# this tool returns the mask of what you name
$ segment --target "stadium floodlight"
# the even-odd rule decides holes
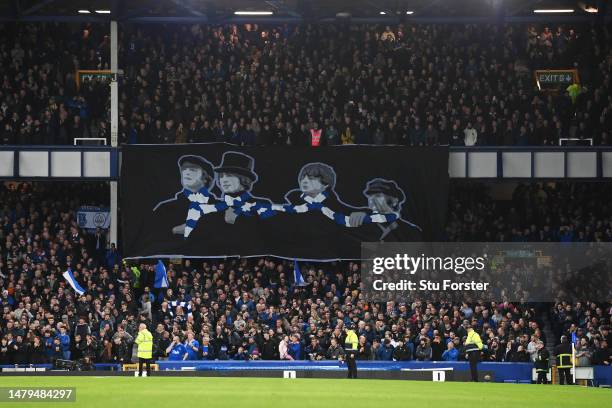
[[[78,13],[81,14],[90,14],[92,13],[88,10],[84,9],[82,9],[78,10]]]
[[[382,15],[386,15],[386,12],[384,11],[380,11],[379,14]]]
[[[590,6],[592,7],[586,7],[584,10],[585,12],[590,13],[598,13],[598,8],[594,7]]]
[[[271,15],[274,13],[271,11],[235,11],[234,14],[237,15],[256,16],[266,16]]]
[[[414,11],[406,11],[407,16],[408,15],[410,15],[414,14]]]
[[[574,13],[574,9],[536,9],[532,11],[535,13]]]
[[[100,14],[111,14],[111,10],[107,10],[101,9],[103,10],[95,10],[95,13]]]

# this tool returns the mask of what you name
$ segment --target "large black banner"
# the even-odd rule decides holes
[[[448,148],[414,148],[395,146],[342,146],[321,148],[255,147],[241,147],[225,144],[199,144],[195,145],[125,146],[122,157],[121,206],[124,256],[129,257],[209,257],[270,255],[294,259],[326,260],[341,259],[360,259],[360,242],[432,241],[442,239],[447,205],[448,183]]]

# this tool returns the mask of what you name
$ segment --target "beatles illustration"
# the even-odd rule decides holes
[[[220,165],[216,167],[202,156],[186,155],[179,158],[178,165],[182,189],[171,198],[160,202],[153,208],[153,215],[160,214],[172,206],[176,224],[167,226],[167,233],[187,239],[198,234],[198,230],[205,229],[209,220],[220,220],[213,225],[227,224],[247,224],[254,219],[264,220],[281,219],[285,222],[300,215],[308,216],[308,226],[328,233],[331,228],[348,228],[360,235],[363,241],[419,241],[422,231],[420,227],[402,218],[401,212],[407,196],[395,181],[376,177],[368,181],[363,192],[368,205],[360,207],[347,204],[340,199],[335,190],[337,176],[333,168],[327,164],[319,162],[308,163],[301,168],[298,175],[298,188],[287,192],[284,203],[273,203],[270,199],[253,196],[250,191],[259,178],[255,172],[255,161],[251,156],[235,151],[228,151],[223,154]],[[212,193],[215,188],[220,194]]]

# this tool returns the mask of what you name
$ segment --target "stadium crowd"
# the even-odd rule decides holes
[[[114,245],[100,245],[107,241],[102,230],[88,233],[79,228],[74,214],[80,205],[106,203],[106,188],[101,185],[33,184],[23,183],[0,186],[0,302],[0,364],[53,362],[58,359],[121,363],[130,362],[138,324],[144,322],[153,334],[155,359],[263,359],[343,359],[345,329],[353,327],[359,337],[358,358],[365,360],[464,360],[462,346],[468,325],[475,324],[486,345],[486,361],[531,361],[540,342],[554,344],[555,340],[544,338],[543,317],[549,313],[555,335],[565,334],[581,344],[581,364],[610,364],[610,303],[589,302],[549,304],[525,304],[486,302],[435,304],[416,299],[407,303],[367,303],[359,292],[359,264],[350,262],[301,265],[307,286],[293,286],[292,263],[271,259],[186,260],[168,265],[168,290],[153,289],[154,265],[126,265]],[[482,185],[458,185],[452,193],[448,240],[472,240],[479,239],[552,241],[585,239],[609,241],[612,215],[602,195],[610,196],[607,185],[584,183],[518,186],[509,204],[493,200]],[[69,266],[86,293],[78,297],[61,275]],[[516,211],[507,211],[506,204]]]
[[[610,72],[612,67],[611,36],[609,25],[538,27],[531,25],[447,25],[349,26],[335,25],[260,26],[247,24],[219,26],[120,26],[119,61],[124,72],[120,79],[119,112],[119,143],[176,143],[221,141],[244,145],[328,145],[347,144],[556,145],[560,138],[593,138],[595,145],[609,145],[612,126],[612,103]],[[89,81],[76,86],[76,69],[109,69],[109,41],[107,25],[4,24],[0,29],[0,64],[3,73],[0,94],[0,144],[71,144],[74,137],[109,137],[109,90],[103,82]],[[542,93],[535,88],[533,69],[578,69],[582,85],[570,92]]]

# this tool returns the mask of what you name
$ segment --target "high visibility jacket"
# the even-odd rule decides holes
[[[356,350],[358,345],[358,337],[354,330],[348,330],[347,333],[345,340],[345,348],[353,350]]]
[[[138,351],[137,354],[138,358],[152,359],[153,339],[153,335],[146,329],[144,330],[140,331],[135,341],[138,347]]]
[[[479,335],[475,330],[472,330],[468,332],[467,338],[464,345],[465,345],[465,350],[468,351],[475,351],[476,349],[481,350],[483,349],[483,344],[481,339]]]
[[[311,146],[315,147],[320,145],[322,133],[322,129],[312,129],[310,130],[311,138]]]
[[[566,89],[573,103],[576,103],[577,97],[579,96],[580,92],[580,87],[579,85],[574,83],[574,84],[569,85]]]
[[[557,368],[572,368],[572,348],[570,343],[563,343],[556,346],[555,349]]]
[[[572,354],[559,354],[557,357],[557,367],[560,368],[571,368],[572,366]]]

